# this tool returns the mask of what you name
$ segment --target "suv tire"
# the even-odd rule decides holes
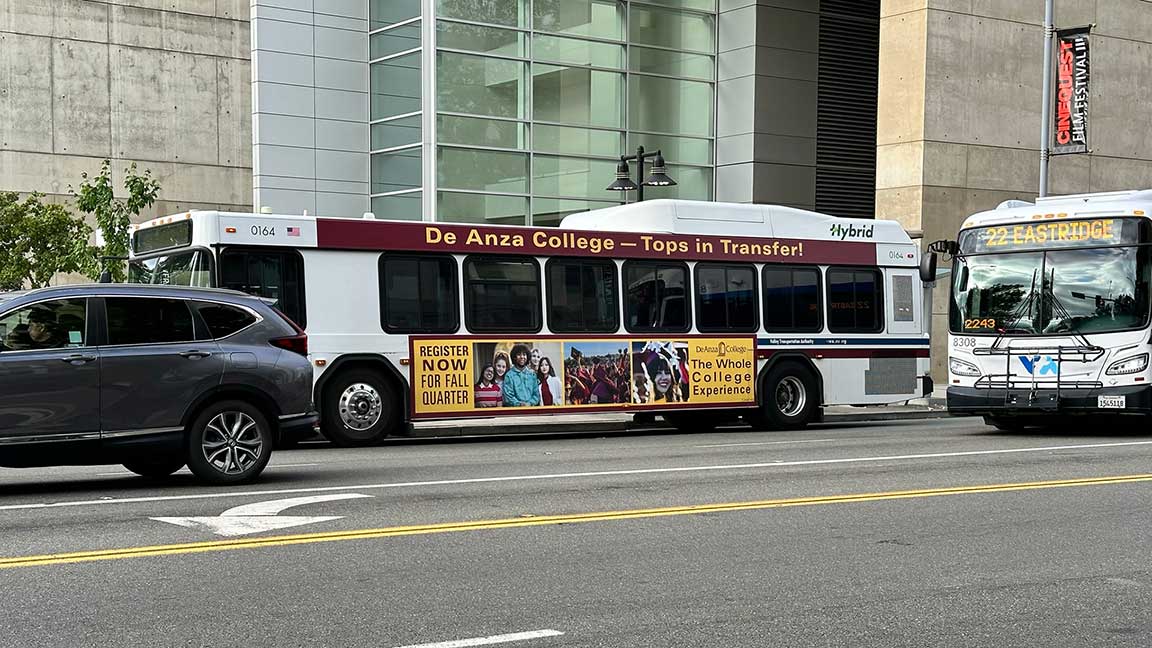
[[[274,441],[270,426],[264,414],[254,406],[244,401],[228,400],[211,404],[197,416],[189,430],[187,444],[188,467],[197,477],[206,482],[219,485],[243,483],[255,479],[265,468],[270,458]]]

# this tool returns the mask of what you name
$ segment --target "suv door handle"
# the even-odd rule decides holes
[[[190,359],[198,359],[208,357],[212,355],[211,352],[195,350],[191,350],[189,351],[185,351],[178,354],[182,357]]]
[[[96,356],[92,355],[74,354],[60,358],[60,361],[75,365],[85,364],[96,360]]]

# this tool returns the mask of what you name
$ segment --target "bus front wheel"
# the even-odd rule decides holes
[[[401,405],[395,391],[387,380],[377,372],[369,369],[352,369],[337,376],[324,387],[322,404],[322,434],[334,444],[343,447],[361,447],[379,444],[398,427],[401,416]]]
[[[802,428],[812,421],[819,405],[819,396],[816,381],[809,370],[798,363],[784,362],[773,367],[764,381],[759,414],[756,418],[766,428],[785,430]]]

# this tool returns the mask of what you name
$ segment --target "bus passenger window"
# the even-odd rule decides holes
[[[273,305],[302,328],[306,328],[305,296],[302,257],[298,251],[255,248],[226,248],[219,255],[221,288],[236,290],[257,296],[277,300]]]
[[[535,260],[515,257],[468,257],[464,263],[466,327],[472,332],[538,332],[541,327],[541,315],[539,269]]]
[[[765,266],[763,274],[764,325],[768,332],[818,332],[822,329],[820,295],[820,276],[818,268],[802,268]]]
[[[883,330],[882,281],[879,271],[871,269],[832,268],[827,271],[828,293],[828,322],[830,331],[848,333],[873,333]]]
[[[749,265],[730,266],[726,265],[698,263],[696,267],[697,328],[702,331],[728,331],[751,332],[757,330],[757,320],[755,298],[756,284],[754,267]]]
[[[627,289],[625,305],[625,328],[631,332],[687,332],[690,328],[690,315],[686,289],[688,272],[686,264],[665,264],[629,261],[624,264],[625,285]]]
[[[452,333],[458,331],[457,263],[451,256],[424,256],[384,254],[379,261],[379,278],[382,328],[389,333]]]
[[[595,333],[615,333],[618,329],[618,298],[616,264],[610,261],[563,259],[553,259],[547,263],[548,291],[547,299],[549,329],[554,332]]]

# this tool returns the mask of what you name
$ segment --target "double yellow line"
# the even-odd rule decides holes
[[[80,563],[156,556],[188,554],[327,542],[374,539],[392,537],[594,522],[602,522],[683,515],[831,504],[856,503],[929,497],[1135,483],[1152,481],[1152,474],[1133,475],[958,487],[768,500],[546,516],[530,516],[494,520],[380,528],[215,541],[0,558],[0,569]]]

